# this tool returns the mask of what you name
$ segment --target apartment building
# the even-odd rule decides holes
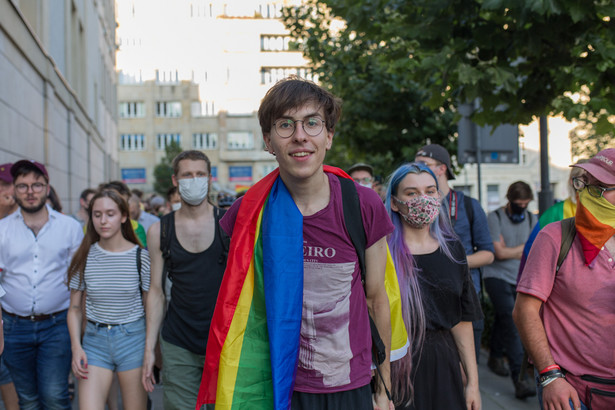
[[[153,169],[165,154],[164,148],[168,141],[175,140],[185,149],[201,149],[211,158],[214,168],[212,174],[218,189],[239,190],[257,181],[277,166],[273,157],[265,152],[256,112],[265,93],[277,81],[293,74],[312,79],[307,60],[294,47],[288,32],[280,19],[283,6],[298,3],[289,1],[198,1],[118,0],[118,108],[120,117],[118,131],[119,156],[123,178],[131,186],[148,192],[153,190]]]
[[[212,161],[212,179],[216,189],[241,189],[254,183],[273,170],[277,165],[272,156],[265,151],[259,124],[255,114],[232,114],[222,111],[214,115],[203,115],[201,111],[201,103],[198,98],[198,87],[194,82],[186,81],[162,84],[152,79],[139,84],[121,85],[118,89],[119,111],[119,159],[121,166],[122,179],[132,187],[138,187],[147,192],[153,191],[153,169],[166,156],[165,147],[172,141],[179,143],[182,148],[202,150]]]
[[[117,112],[115,58],[116,47],[115,34],[115,4],[113,0],[28,1],[0,0],[0,163],[13,162],[22,158],[33,159],[45,164],[49,172],[52,183],[59,195],[66,213],[74,212],[78,206],[78,198],[82,189],[119,176],[117,133]]]

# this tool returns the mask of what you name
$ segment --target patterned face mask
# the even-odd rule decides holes
[[[406,214],[399,212],[403,219],[413,227],[418,228],[431,224],[439,214],[440,210],[440,202],[438,198],[425,195],[419,195],[405,202],[395,197],[392,197],[401,204],[405,204],[408,209],[408,213]]]

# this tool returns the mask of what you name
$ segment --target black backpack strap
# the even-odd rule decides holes
[[[172,212],[160,218],[160,248],[163,260],[162,283],[162,288],[163,294],[165,293],[167,276],[172,281],[172,277],[170,273],[171,265],[171,254],[170,249],[171,235],[174,224],[174,216],[175,212]]]
[[[141,302],[144,306],[143,300],[142,285],[141,273],[142,269],[142,261],[141,257],[142,249],[140,245],[137,245],[136,256],[136,262],[138,277],[138,292],[140,296],[141,300]]]
[[[562,232],[560,250],[556,266],[556,276],[560,269],[571,247],[576,235],[575,217],[571,217],[573,218],[568,218],[561,221],[561,226]]]
[[[464,194],[464,199],[463,197],[466,215],[470,224],[470,228],[472,229],[474,218],[474,213],[472,201],[472,198]]]
[[[354,246],[358,257],[362,283],[365,292],[365,275],[366,265],[365,261],[366,237],[362,218],[359,198],[354,181],[350,179],[338,176],[341,185],[343,212],[344,216],[344,224]],[[374,363],[378,374],[383,382],[386,394],[389,400],[391,400],[391,396],[384,382],[384,380],[379,368],[386,358],[386,349],[373,318],[369,315],[371,335],[372,339],[372,354]]]
[[[358,194],[353,180],[342,177],[338,177],[340,181],[342,196],[342,200],[345,226],[357,253],[361,272],[361,279],[364,286],[365,284],[365,260],[366,238],[361,212]]]
[[[139,275],[139,282],[141,279],[142,263],[141,256],[142,250],[141,246],[138,246],[136,252],[136,259],[137,271]]]

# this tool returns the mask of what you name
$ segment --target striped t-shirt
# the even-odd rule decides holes
[[[125,252],[110,252],[101,248],[97,242],[91,246],[88,256],[83,281],[80,286],[78,275],[73,276],[69,285],[71,289],[86,291],[86,319],[96,322],[114,324],[130,323],[144,316],[143,302],[139,286],[140,284],[143,291],[148,291],[150,283],[150,258],[146,249],[141,250],[141,281],[138,277],[137,264],[137,245]]]

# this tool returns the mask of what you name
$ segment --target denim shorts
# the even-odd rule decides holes
[[[87,356],[88,364],[118,372],[128,371],[142,366],[145,344],[145,319],[141,318],[133,322],[113,326],[97,325],[89,321],[87,323],[85,334],[83,339],[82,346]]]

